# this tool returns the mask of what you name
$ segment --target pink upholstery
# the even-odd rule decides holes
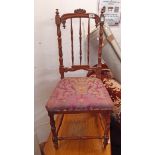
[[[86,110],[112,110],[113,104],[113,103],[108,93],[101,80],[93,77],[74,77],[76,78],[70,77],[72,78],[65,78],[61,80],[60,81],[51,96],[46,106],[47,110],[50,111],[56,112],[57,111],[75,111]]]

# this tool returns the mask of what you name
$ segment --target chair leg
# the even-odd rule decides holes
[[[109,138],[110,124],[110,113],[112,112],[108,111],[104,111],[102,114],[105,119],[105,127],[104,134],[104,138],[103,145],[104,143],[104,147],[105,149],[108,143]]]
[[[58,149],[58,137],[57,136],[55,124],[54,115],[55,114],[51,113],[53,114],[49,113],[50,120],[51,130],[53,135],[52,139],[55,149]]]

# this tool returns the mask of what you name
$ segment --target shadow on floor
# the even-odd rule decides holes
[[[118,126],[118,123],[113,120],[112,119],[111,126],[110,130],[112,131],[110,131],[111,135],[111,146],[112,148],[111,147],[112,155],[121,155],[121,128],[119,124]]]

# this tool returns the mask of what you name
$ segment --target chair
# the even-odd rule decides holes
[[[83,9],[78,9],[73,12],[75,13],[68,13],[61,16],[59,14],[58,9],[56,9],[56,13],[55,20],[57,28],[58,43],[59,57],[60,66],[59,67],[59,71],[61,76],[61,80],[58,83],[55,89],[49,99],[46,106],[47,111],[50,118],[50,122],[53,138],[52,138],[54,146],[57,150],[58,146],[58,140],[73,139],[99,139],[103,139],[104,149],[107,145],[109,137],[110,121],[110,115],[113,107],[113,103],[108,93],[101,80],[101,71],[102,69],[101,56],[103,37],[103,30],[104,18],[105,6],[101,12],[100,17],[93,13],[88,13]],[[106,121],[105,122],[104,136],[85,136],[77,137],[79,136],[73,137],[59,137],[58,132],[62,123],[63,118],[64,114],[89,113],[99,113],[100,118],[104,117]],[[90,19],[95,21],[96,27],[98,26],[100,27],[99,36],[98,57],[98,62],[97,66],[93,67],[89,66],[89,45],[90,23]],[[70,30],[71,34],[71,51],[72,67],[64,67],[63,62],[62,46],[61,31],[60,27],[61,23],[65,29],[65,23],[69,18],[71,26]],[[78,65],[74,65],[74,61],[73,38],[73,28],[72,19],[74,18],[79,18],[79,38],[80,52],[79,50],[80,64]],[[81,43],[82,37],[81,26],[81,22],[82,18],[88,19],[88,35],[87,39],[88,43],[87,56],[87,65],[81,65],[82,59],[82,47]],[[82,70],[80,69],[88,71],[93,71],[97,74],[97,78],[89,77],[64,77],[64,73],[70,71]],[[59,125],[56,131],[54,116],[56,114],[63,114]]]

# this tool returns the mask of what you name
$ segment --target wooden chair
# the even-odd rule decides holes
[[[101,56],[103,37],[103,32],[104,16],[105,8],[103,8],[100,17],[93,13],[86,13],[86,11],[82,9],[78,9],[73,12],[75,13],[68,13],[61,16],[59,14],[58,9],[56,9],[56,13],[55,20],[57,28],[58,43],[59,55],[59,60],[60,64],[59,69],[61,75],[61,79],[58,83],[53,93],[49,99],[46,106],[50,120],[51,129],[53,136],[52,140],[56,149],[58,148],[58,140],[81,139],[103,139],[104,148],[106,147],[109,138],[110,120],[110,115],[113,107],[113,103],[108,93],[101,80],[101,71],[102,67],[101,60]],[[105,123],[104,136],[92,136],[70,137],[59,137],[58,132],[62,123],[63,118],[64,114],[69,114],[84,113],[86,112],[93,113],[97,113],[101,116],[105,118]],[[99,36],[98,57],[98,62],[97,66],[93,67],[89,66],[89,45],[90,23],[90,19],[93,19],[95,21],[96,25],[100,27]],[[72,67],[64,67],[63,62],[62,46],[61,31],[60,29],[61,23],[65,29],[65,21],[70,19],[71,28],[70,33],[71,31],[71,51]],[[79,50],[80,64],[78,65],[74,65],[73,37],[73,28],[72,19],[75,18],[79,18],[79,24],[80,24],[79,32],[80,52]],[[81,19],[83,18],[88,19],[88,35],[87,39],[88,43],[87,56],[87,65],[81,65],[82,59],[82,47],[81,42],[82,38],[81,25]],[[97,78],[89,77],[64,77],[64,72],[82,70],[93,71],[97,74]],[[56,131],[54,116],[56,114],[62,114],[61,120]]]

